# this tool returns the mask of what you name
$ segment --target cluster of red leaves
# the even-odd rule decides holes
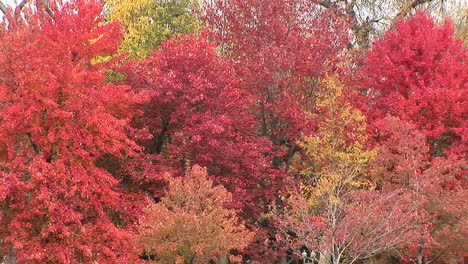
[[[297,150],[295,143],[304,134],[309,134],[315,130],[316,124],[306,113],[313,107],[314,90],[318,84],[318,78],[336,71],[340,53],[345,47],[348,41],[347,24],[334,10],[324,10],[316,1],[306,0],[282,0],[267,2],[260,0],[233,0],[227,1],[217,0],[211,2],[207,8],[204,19],[214,32],[210,35],[233,60],[236,72],[241,78],[240,86],[254,95],[256,101],[255,114],[262,136],[267,136],[279,152],[274,164],[275,168],[288,167],[288,162]]]
[[[396,29],[389,31],[383,39],[376,42],[373,49],[367,53],[364,59],[364,65],[360,70],[361,77],[359,81],[359,88],[367,91],[367,115],[371,122],[391,114],[416,125],[418,129],[432,141],[432,152],[436,155],[441,155],[445,150],[454,153],[466,152],[468,129],[466,119],[468,115],[468,101],[465,92],[468,81],[468,69],[466,65],[468,58],[468,53],[461,40],[454,40],[454,28],[448,23],[441,27],[435,26],[433,21],[424,13],[419,13],[406,21],[401,21],[396,25]]]
[[[420,214],[426,216],[420,224],[429,226],[429,233],[425,234],[407,253],[412,257],[418,257],[424,262],[445,252],[445,259],[452,254],[461,255],[467,246],[462,239],[467,236],[466,216],[462,200],[466,200],[466,169],[462,169],[466,162],[468,102],[464,94],[468,80],[468,71],[466,65],[468,53],[461,40],[454,39],[454,28],[448,23],[439,27],[424,13],[419,13],[407,20],[398,22],[395,29],[388,31],[385,37],[375,43],[373,49],[369,51],[363,59],[363,65],[358,71],[359,76],[357,84],[358,89],[366,95],[359,97],[369,122],[369,131],[380,152],[375,166],[382,168],[380,180],[383,184],[404,189],[412,198]]]
[[[150,101],[142,105],[143,113],[135,118],[133,123],[135,127],[147,129],[151,135],[150,139],[141,140],[141,144],[145,149],[146,154],[142,159],[155,159],[162,171],[152,171],[153,175],[160,175],[169,170],[173,176],[183,175],[184,171],[191,163],[206,167],[211,175],[215,175],[215,181],[224,185],[233,195],[233,202],[228,206],[238,209],[245,215],[255,218],[265,200],[274,199],[278,185],[276,173],[270,173],[268,159],[264,154],[269,150],[268,142],[256,136],[255,122],[249,111],[252,101],[250,94],[238,88],[238,83],[231,64],[216,53],[215,46],[202,38],[191,35],[167,41],[147,59],[141,62],[131,61],[125,64],[120,70],[125,75],[125,83],[131,85],[134,90],[149,93]],[[146,170],[146,177],[151,176]],[[149,165],[148,170],[155,167]]]
[[[53,19],[40,13],[25,17],[14,17],[4,23],[0,36],[0,117],[1,159],[0,166],[2,197],[0,204],[2,215],[0,222],[2,253],[11,255],[16,251],[16,258],[22,263],[90,263],[94,261],[101,263],[128,263],[135,259],[125,224],[135,221],[139,214],[133,197],[124,193],[119,189],[118,182],[111,174],[97,167],[94,163],[102,154],[120,155],[133,153],[138,146],[127,137],[132,110],[138,98],[127,86],[117,86],[105,83],[105,75],[98,65],[91,66],[91,59],[117,50],[121,34],[117,24],[102,24],[101,16],[102,6],[92,1],[76,1],[64,5],[60,10],[56,9]]]

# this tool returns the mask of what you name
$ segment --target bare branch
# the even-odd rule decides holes
[[[49,5],[48,0],[42,0],[42,3],[43,1],[45,11],[52,17],[53,20],[55,16],[53,12],[50,8]]]
[[[7,8],[7,6],[0,0],[0,10],[5,14],[6,14]]]
[[[407,16],[410,11],[415,8],[425,3],[433,1],[431,0],[415,0],[411,2],[410,2],[402,7],[399,12],[395,17],[393,20],[393,24],[394,23],[398,20]]]
[[[324,7],[327,8],[329,8],[335,5],[335,3],[333,3],[329,0],[322,0],[324,1],[320,1],[319,4]]]
[[[439,254],[429,261],[425,263],[428,264],[429,264],[433,262],[443,255],[448,248],[449,247],[445,247]]]
[[[18,15],[22,10],[29,0],[22,0],[19,5],[15,8],[15,14]]]

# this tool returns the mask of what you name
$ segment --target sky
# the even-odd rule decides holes
[[[14,6],[16,6],[17,2],[14,0],[1,0],[5,5],[9,7]]]

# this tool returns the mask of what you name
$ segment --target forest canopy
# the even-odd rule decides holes
[[[25,0],[15,3],[0,1],[0,262],[7,264],[143,263],[176,264],[236,263],[321,264],[457,264],[467,260],[468,248],[467,136],[468,132],[468,64],[467,5],[459,1],[425,0],[205,0]]]

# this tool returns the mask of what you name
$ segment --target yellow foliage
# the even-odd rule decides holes
[[[141,59],[145,57],[154,49],[164,41],[177,34],[184,34],[198,31],[200,27],[198,20],[192,11],[199,8],[199,4],[197,0],[106,0],[106,15],[108,20],[120,22],[124,31],[125,35],[120,51],[129,53],[132,57]]]
[[[318,131],[313,135],[307,136],[298,144],[304,149],[304,167],[299,173],[306,179],[301,187],[303,194],[310,198],[311,205],[315,204],[314,197],[323,196],[325,192],[333,204],[339,202],[339,191],[345,188],[362,188],[369,185],[369,180],[365,175],[369,163],[376,155],[375,150],[366,150],[365,145],[367,140],[366,131],[366,123],[364,115],[350,103],[344,94],[344,85],[334,77],[329,76],[321,81],[321,89],[317,92],[316,99],[317,112],[309,113],[311,118],[318,120]]]

